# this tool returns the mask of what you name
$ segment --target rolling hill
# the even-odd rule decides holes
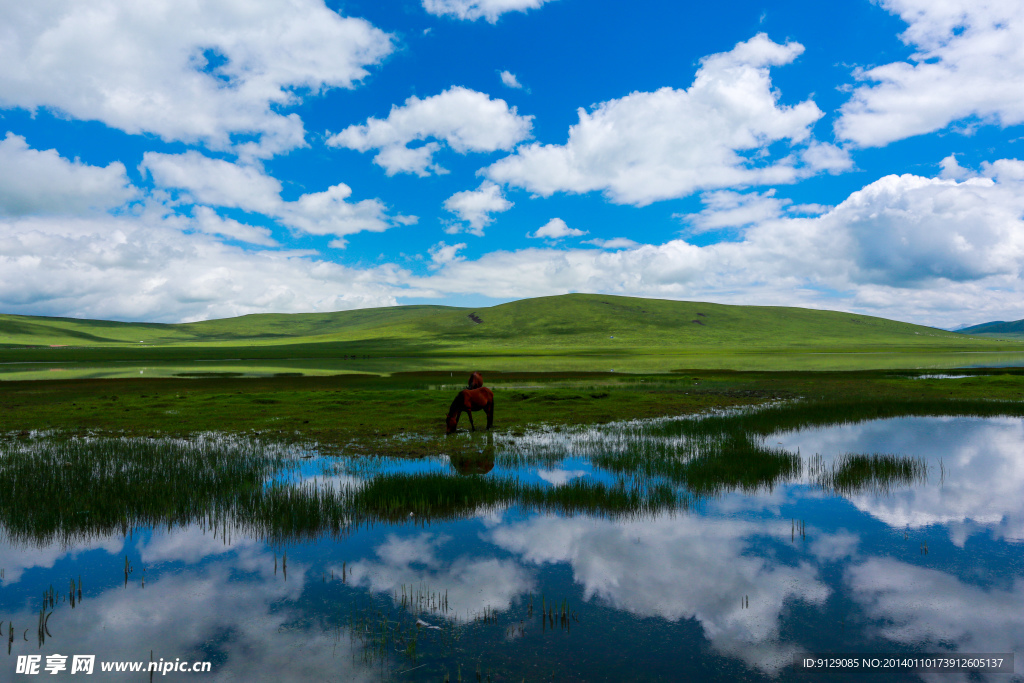
[[[348,353],[378,356],[540,354],[693,353],[783,350],[806,352],[935,351],[990,350],[994,341],[886,319],[831,311],[784,307],[742,306],[585,294],[571,294],[515,301],[490,307],[403,306],[328,313],[290,314],[262,314],[183,324],[134,323],[9,315],[0,315],[0,358],[22,361],[41,354],[45,359],[64,346],[93,359],[123,357],[132,359],[204,357],[227,358],[243,353],[247,357],[325,357]]]
[[[979,335],[1006,338],[1020,338],[1024,339],[1024,320],[1019,320],[1010,322],[1002,321],[997,321],[989,322],[962,328],[959,332],[964,334]]]

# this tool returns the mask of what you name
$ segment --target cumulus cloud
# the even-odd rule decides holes
[[[437,269],[444,265],[463,260],[466,257],[457,256],[458,252],[466,247],[467,243],[460,243],[452,245],[447,245],[443,240],[437,244],[429,248],[428,252],[431,258],[430,269]]]
[[[55,149],[41,151],[30,148],[24,137],[9,132],[0,143],[0,215],[57,214],[81,214],[119,207],[134,197],[137,191],[129,183],[124,165],[119,162],[113,162],[104,168],[62,158]]]
[[[177,322],[228,317],[268,311],[292,312],[325,311],[393,305],[402,271],[389,265],[368,269],[354,269],[317,259],[307,251],[257,251],[229,245],[203,231],[202,219],[170,215],[154,208],[140,216],[77,218],[28,218],[0,220],[0,305],[6,312],[108,319]]]
[[[861,604],[868,617],[878,623],[879,635],[891,641],[916,646],[923,642],[940,643],[959,652],[1019,652],[1024,645],[1024,582],[1017,577],[1003,585],[989,587],[963,581],[945,572],[913,565],[888,558],[872,558],[847,570],[845,578],[851,587],[854,599]]]
[[[268,247],[276,247],[281,245],[271,237],[271,231],[267,228],[252,226],[241,223],[233,219],[221,217],[208,207],[198,206],[193,209],[193,215],[196,219],[195,228],[201,232],[213,235],[219,235],[250,244]]]
[[[500,187],[492,183],[484,181],[477,190],[458,192],[447,199],[443,205],[445,209],[457,215],[461,221],[467,222],[468,226],[452,226],[448,232],[458,232],[462,230],[478,236],[483,236],[483,228],[492,223],[494,219],[491,214],[503,212],[512,208],[513,203],[507,200],[502,193]]]
[[[538,469],[537,474],[539,478],[556,487],[563,486],[576,478],[585,476],[589,473],[583,470],[567,470],[562,468],[550,469],[552,470],[542,469]]]
[[[516,75],[506,70],[500,72],[500,77],[503,84],[508,87],[515,89],[522,89],[523,85],[517,79]]]
[[[678,218],[689,224],[695,232],[703,232],[725,228],[745,226],[762,222],[779,217],[790,201],[775,197],[775,188],[762,193],[740,193],[724,190],[706,193],[701,197],[705,208],[698,214],[673,214],[673,217]]]
[[[373,161],[384,168],[389,176],[398,173],[413,173],[422,176],[446,171],[433,163],[433,155],[441,149],[441,141],[459,153],[510,150],[519,142],[529,137],[532,126],[532,116],[519,116],[515,107],[510,108],[504,100],[492,100],[486,94],[457,86],[424,100],[412,95],[402,106],[394,105],[386,119],[369,118],[365,124],[351,126],[328,137],[326,145],[349,148],[363,152],[373,149],[379,150]],[[410,142],[436,140],[411,148]]]
[[[576,290],[739,303],[780,303],[818,307],[839,307],[905,319],[928,316],[940,323],[947,315],[957,319],[966,308],[996,311],[1018,311],[1024,255],[1024,192],[1017,174],[1024,175],[1024,163],[1003,159],[982,168],[990,176],[958,181],[909,175],[884,177],[861,189],[821,216],[782,216],[748,226],[741,240],[699,247],[679,238],[660,245],[643,245],[618,251],[534,249],[495,252],[443,268],[421,285],[437,292],[471,291],[471,284],[486,276],[492,297],[540,296]],[[822,290],[838,293],[823,296]]]
[[[814,568],[805,564],[793,566],[768,561],[750,552],[746,537],[765,533],[764,529],[750,523],[665,515],[637,522],[539,516],[520,523],[502,525],[490,531],[487,539],[532,564],[565,563],[572,567],[574,580],[582,586],[584,600],[601,603],[643,618],[656,617],[672,621],[695,619],[714,649],[739,658],[762,671],[773,673],[790,662],[798,649],[778,638],[783,611],[794,599],[820,606],[830,593]],[[741,608],[737,596],[749,595],[749,608]]]
[[[149,173],[158,187],[174,189],[184,193],[187,201],[221,207],[235,208],[272,217],[287,226],[309,234],[338,236],[331,246],[344,247],[344,236],[364,231],[381,232],[396,224],[407,225],[415,221],[415,217],[389,215],[387,207],[375,198],[350,203],[351,188],[343,183],[335,185],[322,192],[304,194],[291,203],[280,198],[281,184],[257,166],[234,163],[207,157],[193,150],[183,154],[173,155],[149,152],[145,154],[139,169]],[[209,219],[209,212],[200,212],[196,217]],[[256,243],[261,241],[245,240]]]
[[[138,661],[154,650],[154,659],[195,661],[202,660],[210,642],[217,641],[217,659],[211,679],[296,681],[337,679],[362,683],[379,679],[379,671],[366,662],[358,638],[350,639],[346,631],[332,633],[318,627],[295,627],[317,619],[300,602],[313,580],[300,562],[290,562],[287,582],[273,575],[274,557],[265,546],[248,543],[218,552],[192,528],[185,539],[156,539],[172,553],[149,554],[149,542],[140,543],[141,556],[157,558],[157,567],[151,566],[142,589],[137,570],[126,587],[93,587],[87,598],[88,609],[57,609],[48,623],[61,652],[95,653],[101,661]],[[187,572],[162,571],[159,560],[181,553],[187,561],[204,552],[209,552],[201,566],[190,567]],[[30,623],[33,613],[26,604],[7,615],[16,624]],[[14,656],[37,652],[38,645],[18,639],[12,643]],[[153,536],[165,535],[157,529]]]
[[[478,283],[486,278],[490,297],[517,298],[581,291],[735,303],[836,308],[943,326],[961,321],[963,310],[973,310],[980,320],[1020,318],[1024,255],[1024,162],[1007,158],[988,163],[962,181],[913,175],[887,176],[867,185],[821,215],[795,215],[796,206],[782,215],[746,225],[738,240],[699,246],[678,238],[662,244],[637,244],[625,238],[588,240],[599,248],[530,248],[517,251],[494,251],[474,259],[460,256],[455,244],[434,247],[422,275],[388,264],[373,268],[348,268],[293,250],[258,251],[273,244],[264,221],[220,217],[209,206],[261,213],[295,230],[338,236],[410,222],[413,217],[389,217],[378,200],[349,201],[349,188],[341,185],[288,202],[281,201],[276,181],[245,166],[187,155],[147,155],[144,166],[158,184],[185,186],[152,192],[147,201],[115,215],[9,217],[0,219],[0,305],[8,312],[173,322],[272,311],[320,311],[395,304],[398,299],[478,293]],[[463,221],[447,229],[481,234],[496,213],[512,207],[497,185],[486,180],[478,189],[454,194],[444,205]],[[699,220],[724,222],[706,210]],[[269,191],[251,193],[246,182]],[[763,192],[754,203],[776,198]],[[721,211],[734,211],[723,198]]]
[[[530,9],[535,9],[552,0],[422,0],[422,5],[427,12],[437,16],[450,16],[463,20],[474,21],[481,18],[492,24],[496,23],[501,15],[511,11],[524,12]]]
[[[564,220],[558,217],[554,218],[531,234],[527,233],[527,238],[544,238],[552,240],[557,240],[565,237],[586,235],[589,231],[584,231],[577,229],[568,227]]]
[[[660,200],[686,196],[698,191],[730,187],[788,183],[818,172],[843,170],[851,164],[843,151],[812,139],[811,128],[823,114],[811,99],[792,106],[780,105],[769,75],[769,67],[791,63],[805,49],[793,41],[784,45],[774,43],[764,34],[759,34],[730,51],[705,57],[690,89],[682,90],[666,87],[653,92],[637,92],[598,105],[591,113],[579,109],[579,123],[571,127],[566,145],[528,144],[485,170],[488,178],[546,196],[559,192],[584,193],[601,189],[615,203],[643,205]],[[769,148],[784,140],[792,150],[781,159],[770,153]]]
[[[184,190],[195,202],[266,214],[270,213],[280,204],[281,182],[267,175],[259,166],[240,164],[208,157],[196,151],[189,151],[182,154],[145,153],[139,170],[150,175],[157,187]]]
[[[0,8],[0,24],[6,28],[0,37],[0,106],[34,110],[43,107],[80,120],[96,120],[129,133],[153,133],[163,139],[205,144],[211,148],[266,157],[304,144],[304,128],[297,114],[281,111],[299,102],[303,93],[339,87],[350,88],[367,75],[366,67],[377,63],[392,50],[392,38],[362,19],[341,17],[318,0],[256,0],[242,4],[223,0],[202,3],[138,2],[122,0],[83,4],[74,0],[43,0],[31,3],[4,3]]]
[[[451,538],[440,534],[419,533],[415,535],[389,534],[386,540],[375,548],[376,560],[361,560],[349,563],[347,571],[349,585],[369,588],[372,592],[393,595],[401,585],[426,585],[439,592],[446,594],[450,611],[448,618],[470,618],[487,610],[507,610],[518,596],[531,592],[535,586],[534,575],[516,562],[508,559],[480,558],[462,555],[442,560],[439,555]],[[341,575],[342,567],[333,568],[336,575]]]
[[[862,147],[883,146],[893,141],[942,129],[955,122],[969,120],[1008,126],[1024,122],[1024,90],[1014,86],[1024,80],[1024,5],[1014,0],[930,2],[926,0],[883,0],[882,6],[901,17],[909,26],[899,38],[917,50],[908,61],[891,63],[855,72],[856,79],[864,82],[841,109],[841,115],[835,124],[836,136]]]
[[[617,238],[605,239],[597,238],[584,241],[585,244],[591,244],[606,249],[622,249],[626,248],[630,249],[639,247],[640,243],[628,238],[622,237],[615,237]]]
[[[1024,541],[1024,466],[1019,457],[1020,444],[1024,439],[1024,422],[1019,418],[983,418],[918,417],[895,421],[875,421],[779,434],[777,438],[787,450],[822,454],[826,463],[844,453],[890,452],[913,457],[926,457],[934,469],[941,457],[944,476],[940,487],[934,477],[929,486],[908,486],[877,494],[866,493],[849,496],[851,503],[861,510],[895,529],[928,527],[943,525],[950,529],[953,542],[961,546],[970,533],[983,533],[1015,542]]]

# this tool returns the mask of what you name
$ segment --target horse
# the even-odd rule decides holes
[[[471,412],[483,409],[487,417],[487,430],[491,429],[493,424],[494,397],[492,391],[484,386],[474,389],[467,389],[460,391],[450,406],[446,421],[446,434],[450,434],[456,431],[458,421],[462,412],[467,412],[471,425],[471,430],[476,431]]]
[[[483,386],[482,374],[478,371],[474,371],[471,375],[469,379],[467,389],[475,389],[479,388]]]

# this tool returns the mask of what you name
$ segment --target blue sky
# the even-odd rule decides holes
[[[788,305],[845,310],[940,326],[1024,317],[1024,126],[1024,5],[1014,0],[681,3],[562,0],[221,0],[196,3],[133,0],[0,2],[0,202],[0,310],[9,313],[173,322],[265,312],[323,311],[413,303],[481,306],[521,298],[579,291],[741,304]]]

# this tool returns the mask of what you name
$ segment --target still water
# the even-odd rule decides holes
[[[271,681],[329,680],[656,681],[696,680],[980,680],[966,673],[802,671],[793,662],[806,653],[1013,653],[1024,656],[1024,422],[1020,417],[909,417],[770,429],[725,414],[710,420],[673,420],[513,435],[458,435],[450,455],[426,460],[360,458],[209,435],[189,441],[104,440],[57,442],[40,435],[0,446],[0,645],[8,649],[0,680],[33,680],[15,672],[19,655],[39,655],[46,679],[70,678],[72,655],[95,655],[95,680],[148,680],[149,673],[102,673],[101,662],[210,662],[210,673],[156,673],[154,680]],[[47,655],[67,655],[67,670],[46,674]],[[981,680],[1022,680],[1020,660],[1014,674],[983,674]]]

